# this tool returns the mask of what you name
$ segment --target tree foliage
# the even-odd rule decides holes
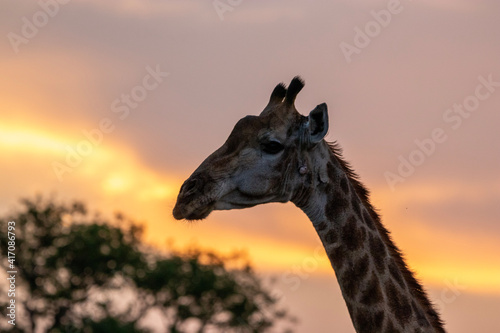
[[[97,215],[91,217],[83,203],[62,204],[37,198],[21,200],[22,207],[18,212],[7,218],[0,219],[0,266],[4,275],[9,269],[6,246],[8,221],[15,221],[16,311],[16,326],[7,325],[5,320],[0,323],[0,329],[12,332],[33,332],[41,330],[52,333],[67,332],[149,332],[148,318],[155,318],[156,328],[166,332],[204,332],[210,330],[229,332],[263,332],[277,326],[285,327],[293,319],[286,312],[277,308],[276,301],[263,286],[262,282],[241,255],[226,257],[199,249],[163,254],[145,245],[142,241],[142,227],[118,214],[109,221]],[[0,305],[5,319],[6,312],[8,284],[0,282]]]

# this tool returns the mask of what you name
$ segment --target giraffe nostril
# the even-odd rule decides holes
[[[196,191],[199,183],[200,182],[196,179],[190,179],[192,180],[188,180],[184,185],[183,191],[185,195],[189,195]]]

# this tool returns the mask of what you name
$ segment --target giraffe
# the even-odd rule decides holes
[[[199,220],[205,218],[214,210],[240,209],[271,202],[292,202],[308,216],[318,234],[333,268],[354,327],[357,332],[445,332],[440,317],[433,307],[420,283],[416,280],[370,202],[368,192],[350,166],[342,157],[340,148],[337,143],[327,143],[324,138],[329,126],[327,107],[325,103],[317,105],[307,117],[299,114],[294,104],[297,95],[304,86],[303,80],[297,76],[290,83],[288,88],[282,83],[278,84],[272,92],[269,102],[259,116],[247,116],[238,121],[227,140],[221,147],[206,158],[181,187],[173,213],[175,219]]]

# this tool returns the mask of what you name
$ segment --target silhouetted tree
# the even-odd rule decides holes
[[[41,330],[52,333],[61,332],[149,332],[144,319],[155,314],[160,316],[163,330],[170,332],[203,332],[210,328],[218,331],[263,332],[279,323],[287,323],[294,320],[286,312],[277,308],[276,301],[263,286],[261,281],[241,255],[236,255],[226,258],[214,253],[193,249],[183,253],[175,252],[165,255],[145,245],[141,240],[142,228],[118,213],[110,222],[97,215],[90,217],[83,203],[60,204],[37,197],[33,200],[27,199],[22,200],[22,209],[14,215],[0,220],[0,266],[4,274],[10,270],[7,256],[8,222],[15,221],[15,232],[16,306],[16,326],[8,325],[6,319],[0,322],[0,328],[14,332],[33,332]],[[0,284],[0,306],[5,319],[9,299],[7,293],[9,287],[3,278]]]

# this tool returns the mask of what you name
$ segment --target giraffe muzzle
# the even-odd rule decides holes
[[[207,185],[203,180],[196,177],[190,177],[181,187],[176,204],[173,210],[173,215],[175,219],[180,220],[184,219],[189,220],[200,220],[206,218],[214,208],[215,200],[211,199],[209,192],[207,195]]]

